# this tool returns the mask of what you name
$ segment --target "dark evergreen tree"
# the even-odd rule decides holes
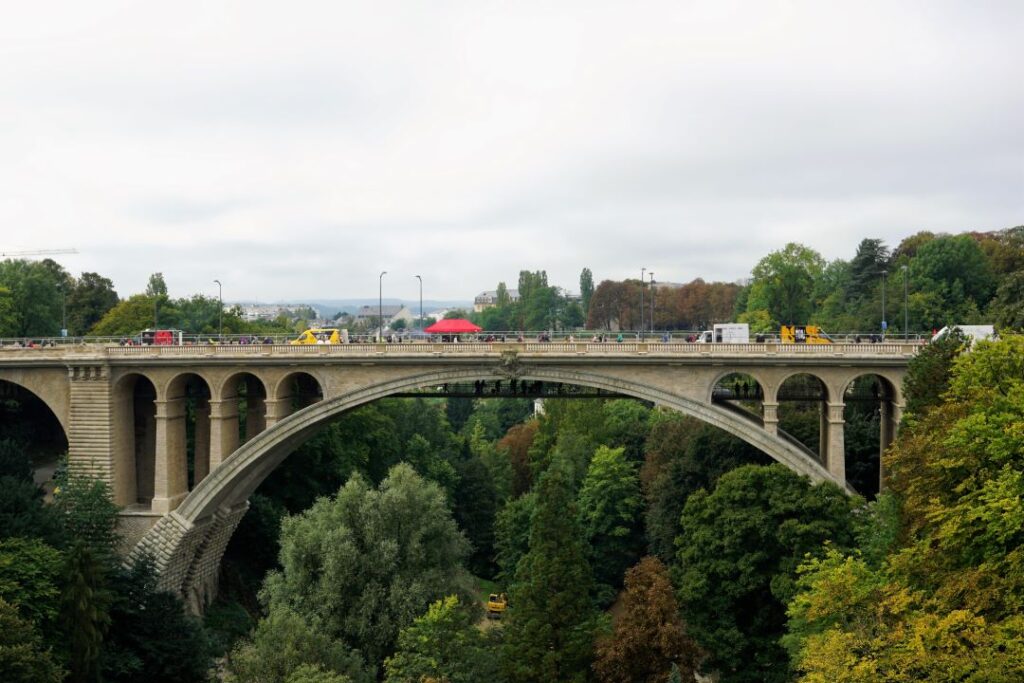
[[[445,404],[445,411],[448,422],[452,430],[456,432],[460,432],[474,411],[473,399],[469,398],[447,398]]]
[[[850,263],[850,269],[847,296],[847,301],[853,301],[866,297],[880,285],[882,271],[886,270],[890,255],[889,250],[881,239],[866,239],[862,240],[858,246],[856,255]]]
[[[511,589],[503,661],[509,679],[515,683],[534,683],[538,681],[586,681],[592,654],[592,645],[596,614],[590,598],[593,580],[576,517],[573,489],[560,467],[552,467],[538,485],[537,506],[531,525],[529,551],[518,563],[515,583]]]
[[[456,487],[453,513],[456,521],[474,548],[468,560],[468,567],[475,575],[490,577],[494,572],[494,565],[492,559],[494,548],[494,527],[497,505],[495,488],[488,468],[476,457],[470,457],[459,462],[456,466],[458,477],[458,483]]]
[[[69,653],[70,680],[75,683],[99,682],[101,645],[110,622],[109,610],[112,597],[105,584],[104,565],[90,547],[82,543],[76,543],[68,554],[63,589],[60,622],[66,637],[66,643]]]

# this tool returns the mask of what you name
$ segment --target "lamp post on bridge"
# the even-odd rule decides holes
[[[423,287],[422,278],[419,274],[414,276],[419,280],[419,326],[421,332],[423,328]]]
[[[904,264],[901,268],[904,282],[904,331],[905,341],[909,340],[909,332],[908,297],[908,266]]]
[[[643,339],[643,332],[645,324],[644,321],[644,289],[646,268],[642,267],[641,271],[640,304],[640,322],[639,329],[641,342]]]
[[[651,307],[650,316],[650,321],[652,337],[653,338],[655,331],[654,315],[655,311],[655,291],[654,286],[655,282],[654,277],[654,271],[649,272],[651,289],[650,302]]]
[[[887,330],[886,313],[886,284],[887,270],[881,271],[882,281],[882,314],[881,329],[883,340]]]
[[[382,292],[382,277],[387,274],[387,271],[382,271],[379,276],[379,330],[378,343],[383,342],[383,325]]]
[[[222,285],[220,279],[216,279],[212,282],[218,284],[219,314],[219,326],[218,341],[222,343],[223,333],[223,308]]]
[[[68,336],[66,317],[66,285],[61,283],[60,288],[62,299],[62,324],[60,337],[65,338]]]

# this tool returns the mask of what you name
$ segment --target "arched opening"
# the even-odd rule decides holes
[[[211,390],[206,380],[197,374],[187,373],[174,378],[168,386],[166,399],[168,415],[181,416],[168,427],[169,443],[184,445],[185,460],[181,462],[179,445],[179,456],[169,459],[169,468],[184,468],[184,472],[178,471],[172,479],[184,482],[187,490],[191,490],[210,472],[210,408]]]
[[[222,392],[222,401],[234,402],[237,410],[238,432],[238,445],[243,444],[260,433],[266,428],[267,411],[267,391],[262,381],[256,376],[250,373],[239,373],[228,380]],[[230,451],[223,455],[230,455]]]
[[[844,392],[844,432],[846,476],[852,487],[867,498],[873,498],[879,493],[881,476],[881,457],[891,442],[895,433],[893,402],[896,396],[896,389],[889,380],[879,375],[871,374],[857,377],[848,384]]]
[[[717,380],[712,390],[712,402],[742,415],[755,419],[759,424],[763,424],[764,411],[763,407],[764,397],[763,386],[752,376],[745,373],[730,373]]]
[[[318,380],[311,374],[304,372],[295,372],[283,378],[276,387],[274,398],[274,410],[267,410],[267,421],[268,425],[306,407],[323,400],[323,390]]]
[[[50,482],[60,458],[68,449],[68,440],[62,425],[52,409],[38,396],[27,388],[12,382],[0,380],[0,460],[3,464],[3,474],[19,477],[32,477],[38,485],[44,486]]]
[[[828,392],[824,382],[817,377],[806,373],[790,375],[780,386],[777,393],[779,428],[784,437],[794,439],[811,451],[818,454],[818,461],[822,464],[826,463],[829,424],[828,419]]]
[[[155,492],[156,450],[156,390],[154,384],[145,376],[138,374],[130,374],[117,381],[114,391],[115,456],[117,461],[114,486],[115,502],[128,508],[150,507]]]

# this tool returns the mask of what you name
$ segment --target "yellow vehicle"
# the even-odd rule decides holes
[[[827,344],[832,344],[833,340],[820,327],[812,325],[800,326],[787,326],[783,325],[780,330],[781,343]]]
[[[296,339],[291,341],[290,344],[295,345],[324,344],[333,344],[348,343],[348,329],[326,328],[312,328],[306,330]]]
[[[489,595],[487,603],[487,617],[491,619],[500,619],[507,608],[507,598],[504,593],[498,594],[492,594]]]

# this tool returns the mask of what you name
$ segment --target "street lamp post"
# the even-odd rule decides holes
[[[68,335],[66,316],[66,287],[62,284],[60,287],[62,298],[62,318],[61,337],[65,339]]]
[[[423,289],[422,277],[419,275],[414,276],[419,280],[419,327],[422,332],[423,326]]]
[[[387,274],[387,271],[381,271],[379,278],[379,331],[378,342],[383,342],[383,324],[382,291],[382,277]]]
[[[908,298],[908,266],[904,264],[901,268],[904,281],[904,328],[905,342],[909,337],[909,329]]]
[[[650,316],[650,320],[652,339],[655,332],[655,325],[654,321],[655,305],[654,273],[649,271],[651,289],[650,302],[651,307]]]
[[[640,306],[640,324],[639,328],[640,332],[640,339],[643,340],[643,332],[645,324],[644,321],[644,289],[646,268],[642,267],[641,271]]]
[[[887,330],[886,313],[886,282],[887,270],[881,271],[882,279],[882,322],[881,326],[883,339]]]
[[[219,296],[218,295],[219,303],[219,328],[218,341],[222,343],[223,333],[223,308],[222,285],[220,279],[216,279],[212,282],[218,284]]]

